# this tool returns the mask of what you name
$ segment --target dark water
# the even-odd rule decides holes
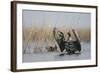
[[[33,53],[33,50],[30,50],[31,53],[29,53],[23,54],[23,60],[21,61],[26,62],[38,62],[51,61],[62,61],[67,60],[65,61],[70,60],[84,60],[91,59],[91,47],[90,42],[83,42],[81,43],[82,49],[80,54],[76,54],[70,55],[59,56],[59,52],[51,52],[37,53]],[[35,45],[31,46],[31,47],[35,48],[33,46]],[[29,51],[29,50],[28,49],[28,51]]]

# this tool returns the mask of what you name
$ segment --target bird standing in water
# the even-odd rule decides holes
[[[77,50],[80,54],[81,48],[81,46],[79,37],[77,32],[73,29],[72,30],[73,33],[76,39],[76,40],[73,41],[71,37],[71,33],[69,32],[67,33],[68,37],[67,42],[65,39],[64,34],[60,31],[59,31],[55,28],[54,27],[53,34],[55,39],[59,46],[60,50],[62,54],[59,55],[63,55],[62,51],[63,52],[65,49],[68,55],[69,54],[75,54]]]

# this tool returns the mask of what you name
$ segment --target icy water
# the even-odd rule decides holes
[[[22,61],[25,62],[39,62],[52,61],[62,61],[67,60],[65,61],[70,60],[86,60],[91,59],[91,47],[90,42],[83,42],[81,43],[82,49],[80,54],[76,54],[70,55],[59,56],[59,52],[52,52],[38,53],[32,53],[28,54],[30,53],[24,54],[23,53],[23,57]]]

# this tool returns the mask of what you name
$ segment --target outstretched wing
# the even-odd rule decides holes
[[[53,35],[56,42],[59,47],[60,53],[62,48],[63,49],[65,49],[60,47],[64,47],[64,34],[60,31],[58,31],[55,27],[53,30]]]
[[[80,38],[76,30],[72,29],[72,31],[77,41],[80,42]]]
[[[73,28],[72,30],[76,39],[75,44],[76,49],[80,51],[81,51],[81,47],[80,38],[77,32],[77,30],[76,32]]]

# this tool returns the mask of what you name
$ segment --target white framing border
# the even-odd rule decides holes
[[[96,59],[95,61],[96,57],[95,59],[96,55],[96,44],[95,46],[94,41],[96,41],[96,38],[95,40],[96,36],[95,37],[96,33],[96,30],[95,32],[96,28],[96,13],[95,9],[96,10],[95,8],[91,8],[77,7],[71,7],[67,6],[69,7],[65,6],[67,7],[53,6],[51,6],[47,5],[49,6],[41,5],[35,5],[21,4],[17,4],[17,69],[28,69],[35,68],[33,69],[38,68],[45,68],[58,67],[62,67],[66,66],[64,67],[72,66],[76,66],[89,65],[93,65],[97,64],[95,63]],[[72,61],[64,61],[48,62],[39,62],[35,63],[37,62],[33,63],[22,63],[22,48],[21,50],[22,46],[22,37],[21,39],[22,35],[22,9],[37,10],[42,10],[57,11],[63,11],[78,12],[86,12],[91,13],[91,26],[92,24],[91,29],[91,48],[92,46],[91,51],[91,60],[80,60],[74,61],[76,60]]]

